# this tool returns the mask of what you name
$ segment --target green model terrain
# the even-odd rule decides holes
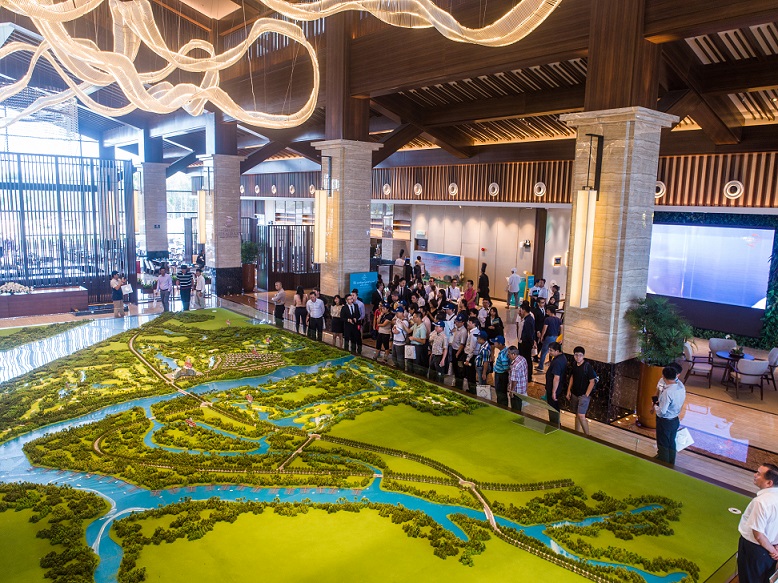
[[[745,507],[747,498],[563,431],[542,435],[515,423],[516,415],[388,368],[310,340],[220,309],[168,315],[0,386],[0,434],[6,440],[44,425],[141,397],[155,397],[149,408],[128,406],[97,421],[63,431],[52,431],[24,445],[24,452],[33,466],[116,477],[142,490],[180,489],[181,502],[142,510],[113,522],[109,535],[124,548],[118,581],[250,581],[259,569],[282,581],[500,580],[522,574],[521,580],[573,581],[583,579],[640,582],[646,579],[627,565],[651,574],[651,582],[704,581],[735,553],[738,517],[727,509]],[[10,583],[40,580],[45,570],[31,566],[42,557],[32,531],[7,511],[0,514],[0,533],[10,529],[20,536],[0,548],[0,566],[17,552],[31,559],[11,573]],[[561,556],[538,539],[546,536],[577,557],[603,562],[597,565]],[[222,502],[219,492],[246,492]],[[409,509],[415,499],[431,511]],[[486,514],[498,517],[491,525]]]

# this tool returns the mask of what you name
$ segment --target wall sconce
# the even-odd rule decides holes
[[[206,238],[206,190],[201,189],[197,191],[198,197],[198,243],[203,244],[207,243]]]
[[[603,137],[589,133],[590,138],[589,153],[589,162],[587,170],[587,185],[577,192],[576,205],[576,213],[574,233],[574,248],[571,270],[570,306],[582,309],[588,308],[593,249],[593,241],[596,211],[596,207],[599,196],[600,176],[601,170]],[[590,186],[590,179],[594,138],[597,138],[597,149],[594,173],[594,187]]]
[[[314,194],[314,257],[313,262],[319,264],[326,263],[326,248],[328,212],[328,207],[332,194],[331,166],[332,160],[330,156],[322,156],[321,169],[321,188],[316,190]]]

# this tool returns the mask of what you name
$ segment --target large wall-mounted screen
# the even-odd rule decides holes
[[[760,309],[765,309],[774,233],[773,229],[655,224],[653,228],[647,291],[659,295]]]

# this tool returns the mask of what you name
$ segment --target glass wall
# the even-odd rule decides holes
[[[0,283],[17,282],[25,286],[54,287],[81,285],[89,290],[90,302],[107,301],[110,295],[108,280],[113,269],[123,272],[132,278],[136,272],[135,257],[132,175],[132,167],[128,162],[75,157],[26,154],[0,153]]]

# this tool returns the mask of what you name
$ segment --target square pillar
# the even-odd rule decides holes
[[[589,300],[588,307],[583,309],[572,307],[568,298],[565,308],[564,351],[570,353],[577,344],[585,347],[587,357],[604,363],[618,363],[634,358],[637,352],[636,339],[624,316],[634,299],[646,296],[646,291],[661,130],[678,121],[677,117],[641,107],[630,107],[618,109],[562,115],[561,119],[577,130],[576,155],[573,172],[573,201],[569,257],[572,262],[577,246],[585,243],[575,239],[577,221],[586,221],[585,213],[579,212],[576,191],[593,184],[594,158],[590,169],[590,134],[603,136],[602,171],[594,224]],[[567,297],[571,298],[572,268],[568,274]]]
[[[218,296],[242,293],[241,242],[240,201],[240,162],[244,159],[238,156],[215,154],[200,157],[203,161],[203,187],[206,191],[205,219],[206,235],[205,252],[207,265],[214,268],[215,291]]]
[[[348,274],[358,272],[367,272],[370,268],[370,209],[372,194],[372,152],[381,148],[382,144],[339,139],[320,142],[311,144],[325,157],[331,157],[331,174],[330,178],[332,195],[328,200],[327,213],[326,263],[320,264],[320,286],[322,293],[328,295],[341,294],[348,289]],[[318,222],[323,218],[318,216],[314,218]]]
[[[154,162],[144,162],[139,166],[140,172],[140,185],[138,217],[138,231],[145,239],[145,248],[149,259],[168,259],[167,212],[166,171],[169,164]]]

